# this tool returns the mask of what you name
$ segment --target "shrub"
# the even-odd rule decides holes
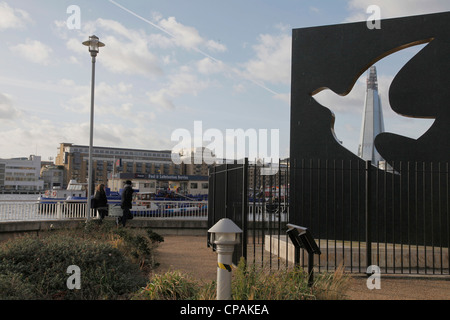
[[[298,300],[321,299],[335,299],[342,298],[348,283],[342,269],[336,271],[334,274],[322,273],[316,275],[312,287],[308,286],[309,274],[302,268],[298,267],[287,270],[269,271],[259,268],[254,265],[250,266],[246,264],[245,259],[241,258],[238,267],[235,271],[232,286],[232,296],[234,300]]]
[[[200,292],[200,287],[198,283],[185,274],[179,271],[170,271],[161,275],[155,274],[145,288],[142,289],[136,294],[135,299],[150,300],[196,300]]]
[[[314,291],[317,299],[324,300],[337,300],[346,298],[345,292],[347,291],[349,284],[349,276],[345,274],[343,266],[342,266],[333,273],[324,273],[318,274],[315,278],[314,287]]]
[[[232,286],[232,295],[234,300],[296,300],[315,299],[308,285],[308,275],[302,268],[296,268],[289,270],[268,271],[254,265],[250,266],[246,264],[245,259],[241,258],[238,267],[235,271]]]
[[[32,295],[32,299],[115,299],[122,298],[145,284],[145,279],[137,266],[128,261],[120,251],[108,243],[86,239],[81,236],[72,234],[68,232],[51,232],[39,238],[29,236],[13,240],[0,245],[0,265],[1,285],[6,288],[11,288],[15,282],[26,289],[23,297],[19,293],[8,290],[0,290],[0,299],[16,298],[26,298]],[[80,267],[81,285],[81,290],[75,289],[71,290],[67,288],[67,280],[71,274],[67,274],[67,269],[71,264]]]
[[[309,278],[308,273],[301,268],[274,271],[270,272],[254,265],[248,266],[242,258],[233,274],[232,283],[232,300],[300,300],[323,299],[334,299],[343,298],[348,281],[342,270],[337,270],[334,274],[322,273],[315,276],[314,284],[310,287],[308,283]],[[201,283],[178,271],[170,271],[161,275],[154,275],[149,283],[135,295],[133,299],[154,300],[212,300],[216,298],[216,281]]]
[[[32,299],[35,297],[34,293],[34,289],[32,285],[24,281],[22,275],[17,273],[13,273],[8,271],[5,273],[0,275],[0,299],[6,300],[25,300]]]

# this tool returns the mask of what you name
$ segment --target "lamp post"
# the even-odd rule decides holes
[[[87,220],[91,219],[90,218],[91,205],[92,183],[92,159],[93,137],[94,115],[94,98],[95,76],[95,67],[96,57],[99,51],[99,47],[104,47],[105,45],[104,43],[100,42],[98,37],[94,35],[90,36],[88,41],[84,41],[82,44],[89,47],[89,51],[91,55],[92,59],[92,68],[91,91],[91,97],[90,120],[90,134],[89,151],[88,174],[88,183],[87,206]]]
[[[240,243],[240,235],[242,231],[233,221],[227,218],[223,218],[208,230],[210,234],[210,242],[216,245],[216,250],[218,254],[217,279],[217,300],[231,300],[231,285],[232,255],[236,244]]]

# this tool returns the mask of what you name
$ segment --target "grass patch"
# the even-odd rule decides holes
[[[333,273],[322,273],[316,275],[312,287],[308,286],[308,274],[301,267],[287,270],[269,271],[253,265],[248,267],[243,258],[239,262],[238,268],[234,269],[232,281],[232,300],[328,300],[345,299],[344,294],[348,284],[348,279],[341,268]],[[170,271],[160,275],[154,275],[146,287],[141,290],[132,298],[142,300],[216,300],[216,281],[202,283],[179,271]]]

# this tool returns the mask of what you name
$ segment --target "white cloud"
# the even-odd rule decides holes
[[[99,82],[95,88],[95,114],[101,116],[110,115],[114,115],[121,118],[126,117],[132,108],[132,104],[128,102],[133,100],[131,92],[132,92],[132,85],[121,82],[116,84],[111,85],[104,82]],[[62,79],[59,84],[62,90],[67,91],[70,89],[70,97],[64,102],[63,106],[69,111],[77,113],[90,113],[90,102],[91,96],[90,85],[77,85],[74,81],[66,79]]]
[[[208,40],[206,43],[206,46],[209,50],[217,52],[223,52],[227,50],[226,46],[218,42],[212,40]]]
[[[182,46],[186,48],[194,48],[198,46],[203,43],[203,40],[196,29],[192,27],[186,26],[176,21],[175,17],[170,17],[167,19],[161,19],[158,24],[163,28],[169,32],[176,40],[176,44]]]
[[[201,91],[207,88],[211,84],[207,81],[202,81],[194,74],[190,68],[186,67],[182,67],[180,71],[176,74],[168,76],[169,81],[163,88],[155,92],[148,92],[147,95],[149,99],[152,103],[157,105],[167,110],[171,110],[175,109],[175,103],[172,101],[176,98],[184,94],[194,95],[195,96]]]
[[[44,65],[48,65],[51,61],[50,56],[53,51],[50,47],[37,40],[33,40],[27,39],[25,43],[24,43],[9,47],[11,51],[21,56],[27,60],[32,62]]]
[[[291,36],[286,34],[276,36],[268,34],[260,34],[257,45],[252,46],[256,53],[256,58],[246,63],[245,67],[248,77],[255,80],[273,83],[290,84],[291,62]]]
[[[240,84],[234,85],[233,88],[234,92],[239,93],[245,93],[247,91],[245,86],[241,83]]]
[[[365,72],[356,82],[354,86],[346,96],[339,95],[328,89],[325,89],[313,96],[320,104],[330,109],[336,114],[362,114],[364,103],[366,88],[366,81],[367,73]],[[378,81],[378,89],[380,96],[384,117],[390,117],[395,115],[394,111],[390,108],[388,94],[390,86],[394,77],[390,75],[378,75],[377,79]]]
[[[127,28],[117,21],[111,20],[99,19],[95,22],[99,28],[107,31],[111,31],[115,34],[107,36],[102,41],[106,43],[106,47],[102,49],[102,63],[111,71],[116,73],[137,74],[147,76],[161,75],[162,71],[158,64],[158,58],[148,49],[151,44],[149,37],[143,31],[135,30]]]
[[[94,22],[87,22],[83,24],[85,30],[89,30],[91,35],[98,32],[108,34],[107,36],[100,39],[106,46],[100,49],[99,55],[102,58],[97,60],[110,71],[114,73],[123,74],[140,75],[150,77],[162,75],[162,70],[159,66],[159,60],[156,55],[151,52],[149,48],[153,43],[154,39],[146,35],[143,31],[127,28],[119,22],[112,20],[98,19]],[[65,43],[68,49],[78,54],[85,54],[88,49],[80,44],[87,39],[71,38]],[[61,29],[65,26],[59,26]]]
[[[215,52],[223,52],[227,50],[225,45],[215,41],[206,39],[201,36],[196,28],[189,26],[184,25],[177,21],[175,17],[170,17],[166,19],[163,19],[159,16],[155,16],[158,26],[168,34],[171,36],[173,42],[176,46],[180,46],[186,49],[197,49],[202,46],[204,46],[209,50]]]
[[[376,5],[380,7],[381,15],[382,19],[406,16],[423,14],[446,11],[450,10],[450,4],[448,1],[436,0],[430,0],[426,1],[420,0],[398,0],[394,1],[390,0],[350,0],[348,3],[348,8],[350,12],[350,16],[346,20],[347,22],[364,21],[369,18],[370,14],[366,13],[367,8],[371,5]]]
[[[19,116],[20,116],[21,112],[14,107],[11,99],[8,94],[0,93],[0,121],[3,120],[11,120]]]
[[[210,58],[205,58],[197,62],[197,67],[199,72],[206,75],[211,74],[219,73],[224,71],[225,70],[225,66],[223,62],[219,61],[214,61]]]
[[[363,77],[357,81],[349,94],[345,96],[341,96],[328,89],[323,90],[312,97],[318,102],[333,111],[335,114],[342,113],[361,113],[364,105],[365,89],[365,78]]]
[[[0,31],[8,29],[16,29],[25,27],[26,23],[31,22],[30,16],[25,10],[11,8],[6,2],[0,2]]]

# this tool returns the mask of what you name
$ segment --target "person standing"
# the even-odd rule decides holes
[[[95,208],[96,208],[101,222],[104,218],[104,217],[108,215],[107,197],[106,194],[104,187],[105,187],[104,184],[98,184],[96,188],[94,196],[95,202]]]
[[[127,219],[131,216],[132,202],[132,193],[133,195],[132,182],[128,179],[125,183],[124,189],[121,196],[121,207],[123,211],[123,214],[121,218],[121,222],[123,226],[124,227],[125,227]]]

